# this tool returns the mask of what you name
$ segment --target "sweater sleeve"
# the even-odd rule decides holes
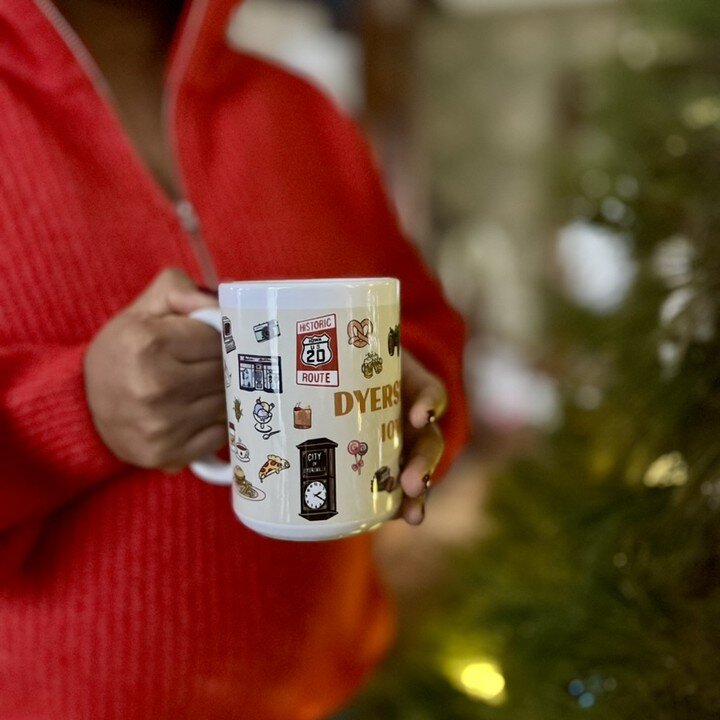
[[[402,234],[397,224],[396,217],[389,205],[378,181],[378,209],[384,217],[388,233],[392,233],[394,241],[376,249],[384,254],[392,273],[401,280],[401,345],[408,349],[431,371],[440,377],[447,389],[448,405],[446,413],[440,422],[445,442],[445,451],[435,476],[436,480],[441,478],[466,444],[469,434],[469,422],[463,376],[466,331],[462,318],[449,304],[437,279],[426,265],[415,247]]]
[[[450,305],[437,278],[427,265],[414,245],[401,230],[396,213],[385,190],[383,180],[368,142],[353,120],[341,113],[328,102],[323,112],[318,112],[318,116],[327,119],[324,138],[334,159],[336,196],[344,205],[358,231],[359,245],[353,252],[354,260],[353,275],[393,275],[401,280],[401,342],[430,370],[441,378],[447,389],[449,401],[447,412],[440,424],[445,441],[445,453],[436,473],[437,479],[446,471],[467,441],[469,434],[469,420],[463,378],[463,357],[466,335],[465,326],[461,317]]]
[[[46,516],[87,489],[120,471],[123,465],[102,442],[93,425],[84,391],[83,360],[86,344],[65,347],[27,346],[0,348],[0,577],[16,568],[30,547]]]

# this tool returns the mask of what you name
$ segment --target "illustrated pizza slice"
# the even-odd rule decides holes
[[[281,471],[290,467],[290,463],[277,455],[268,455],[267,460],[260,469],[258,473],[258,476],[261,482],[272,474],[279,474]]]

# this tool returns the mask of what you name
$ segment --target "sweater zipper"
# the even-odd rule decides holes
[[[192,53],[196,45],[207,10],[208,0],[191,0],[191,2],[172,62],[168,72],[163,91],[162,113],[169,143],[178,187],[182,198],[176,203],[176,211],[181,223],[189,238],[205,285],[208,289],[217,290],[219,281],[212,257],[202,235],[200,220],[189,197],[179,158],[179,147],[177,127],[177,104],[180,81],[187,71]]]
[[[212,257],[202,235],[200,222],[189,196],[179,160],[176,123],[175,119],[179,81],[186,71],[205,16],[208,0],[192,0],[170,71],[163,90],[162,113],[175,176],[181,197],[177,200],[172,199],[154,178],[128,138],[128,143],[136,153],[140,164],[146,171],[157,191],[171,206],[188,240],[200,269],[204,285],[213,291],[218,285],[218,278]],[[51,0],[35,0],[36,5],[49,21],[83,70],[99,96],[105,98],[113,112],[115,103],[110,86],[84,44]],[[124,129],[118,115],[117,121],[119,128]],[[177,79],[170,80],[171,75],[177,75]]]

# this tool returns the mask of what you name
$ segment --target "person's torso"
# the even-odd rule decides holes
[[[237,714],[257,720],[315,718],[348,694],[387,644],[391,620],[371,567],[368,539],[306,545],[266,540],[244,529],[234,518],[226,491],[203,485],[186,472],[176,476],[130,469],[121,477],[94,490],[57,512],[47,523],[40,544],[19,583],[0,592],[0,621],[12,628],[13,643],[6,654],[0,647],[0,716],[6,719],[223,718]],[[315,152],[304,153],[325,129],[281,88],[291,82],[285,74],[249,57],[238,59],[236,83],[220,92],[198,87],[180,88],[169,130],[184,190],[200,218],[201,242],[183,227],[176,208],[141,162],[97,86],[43,13],[29,1],[0,0],[0,265],[2,305],[14,310],[0,315],[0,342],[58,347],[87,342],[109,317],[127,305],[163,267],[181,267],[203,284],[202,258],[208,256],[220,278],[299,277],[321,274],[365,274],[362,261],[352,257],[356,232],[351,214],[333,201],[332,179]],[[296,93],[309,93],[299,82]]]

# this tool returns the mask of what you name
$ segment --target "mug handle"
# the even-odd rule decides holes
[[[196,476],[210,484],[228,486],[232,485],[233,473],[232,464],[211,455],[189,463],[189,467]],[[188,317],[204,323],[213,328],[222,334],[222,319],[220,307],[208,307],[191,312]]]

